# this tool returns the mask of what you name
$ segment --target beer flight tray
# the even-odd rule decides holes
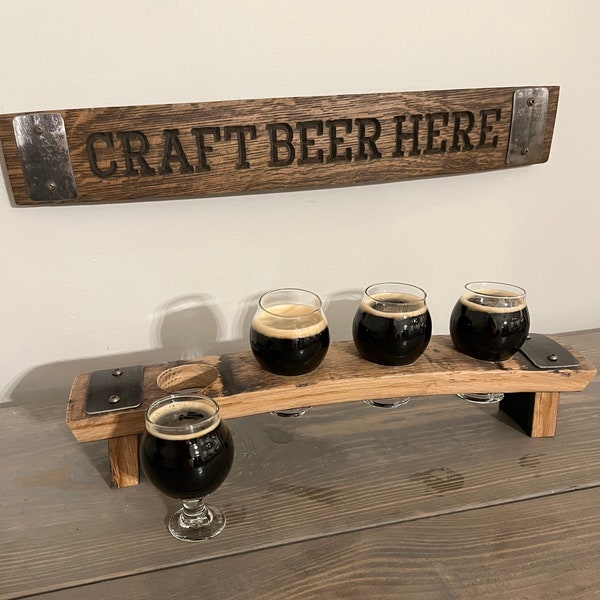
[[[167,363],[121,367],[76,375],[68,401],[66,420],[77,442],[107,440],[113,487],[128,487],[139,483],[138,441],[145,428],[144,411],[155,400],[179,389],[199,389],[219,402],[223,418],[228,419],[304,406],[315,406],[365,400],[380,400],[404,396],[452,395],[459,393],[505,392],[499,407],[533,437],[552,437],[555,432],[560,393],[583,391],[597,372],[592,364],[573,348],[548,336],[533,334],[520,351],[504,362],[487,362],[474,359],[455,351],[449,335],[434,335],[424,354],[414,364],[396,367],[376,365],[360,358],[352,341],[333,342],[323,363],[312,373],[293,377],[273,375],[261,369],[250,351]]]

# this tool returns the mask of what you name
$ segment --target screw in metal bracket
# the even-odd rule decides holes
[[[116,377],[122,376],[123,374],[123,373],[122,369],[118,368],[116,368],[112,371],[112,375]]]
[[[114,394],[108,397],[108,401],[110,404],[114,404],[118,403],[121,399],[119,395]]]
[[[51,181],[46,184],[47,189],[51,192],[52,192],[56,191],[57,187],[56,183],[52,181]]]
[[[556,354],[552,353],[548,355],[546,357],[548,360],[553,362],[558,360],[558,356]]]
[[[522,148],[520,153],[521,153],[522,156],[526,156],[529,152],[529,148]]]
[[[532,107],[535,105],[535,98],[531,97],[527,99],[527,106]]]

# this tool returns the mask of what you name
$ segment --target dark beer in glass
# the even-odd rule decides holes
[[[521,347],[529,332],[530,319],[524,289],[513,285],[494,282],[474,282],[466,284],[464,292],[455,305],[450,318],[450,335],[455,346],[460,352],[481,360],[492,361],[502,361],[511,357]]]
[[[371,285],[366,289],[361,303],[355,315],[353,323],[353,339],[359,354],[368,361],[384,365],[407,365],[417,360],[428,346],[432,331],[432,322],[426,303],[426,293],[420,288],[407,284],[393,282]]]
[[[311,292],[295,289],[286,289],[269,292],[261,297],[258,310],[252,322],[250,333],[250,343],[253,354],[262,368],[275,374],[291,376],[305,374],[314,370],[319,366],[327,353],[330,341],[327,321],[322,311],[320,298]]]
[[[451,314],[449,330],[454,346],[462,353],[477,359],[488,361],[505,361],[516,353],[525,341],[529,332],[530,321],[525,290],[517,285],[483,281],[466,283],[464,292],[457,301]],[[499,402],[504,397],[502,392],[468,393],[458,395],[473,402],[494,403]]]
[[[330,342],[330,338],[328,324],[322,309],[322,302],[318,295],[306,290],[295,288],[284,288],[267,292],[259,299],[258,308],[251,325],[249,337],[252,352],[260,366],[267,371],[278,375],[291,376],[306,374],[316,369],[326,356]],[[299,416],[309,411],[310,407],[275,411],[278,416]]]
[[[222,531],[225,525],[225,517],[219,509],[205,505],[202,499],[217,489],[225,480],[230,470],[234,455],[233,441],[227,425],[221,418],[218,406],[211,398],[193,393],[172,394],[151,404],[145,415],[146,430],[143,435],[140,447],[140,464],[147,479],[164,495],[183,500],[183,507],[170,518],[169,530],[174,537],[187,541],[195,541],[212,538]]]
[[[360,305],[355,314],[352,329],[354,343],[361,357],[371,362],[383,365],[394,366],[407,365],[414,362],[423,354],[429,343],[432,332],[432,322],[426,303],[426,292],[420,288],[409,284],[394,282],[374,284],[366,288]],[[368,400],[367,403],[383,408],[392,408],[405,404],[410,400],[407,396],[381,400]]]

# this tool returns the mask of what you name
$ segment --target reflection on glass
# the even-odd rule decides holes
[[[227,426],[220,416],[218,405],[209,397],[192,393],[183,393],[168,396],[152,403],[145,413],[145,429],[140,446],[140,464],[147,479],[160,491],[167,496],[182,499],[183,507],[170,518],[168,527],[171,534],[178,539],[186,541],[197,541],[209,539],[219,534],[225,526],[226,518],[219,509],[204,504],[203,498],[217,489],[223,482],[229,473],[234,457],[233,441]]]
[[[432,331],[432,321],[427,307],[425,290],[410,284],[394,282],[372,284],[365,290],[362,301],[355,314],[352,331],[354,343],[361,357],[371,362],[384,365],[406,365],[414,362],[423,354],[429,343]],[[387,400],[368,400],[367,403],[383,408],[392,408],[408,403],[409,397],[400,397]]]
[[[294,376],[308,373],[316,369],[326,356],[330,341],[328,324],[322,309],[321,299],[314,293],[306,290],[294,288],[284,288],[268,292],[261,297],[250,330],[250,345],[254,356],[261,367],[271,373],[287,376]],[[275,412],[281,416],[299,416],[306,413],[311,407],[300,408]]]
[[[480,281],[467,283],[464,292],[457,301],[451,314],[450,323],[450,335],[457,350],[474,358],[487,361],[503,361],[508,359],[519,350],[528,335],[530,322],[525,290],[515,285],[495,282]],[[496,403],[503,399],[503,392],[480,394],[458,394],[461,398],[480,403]]]

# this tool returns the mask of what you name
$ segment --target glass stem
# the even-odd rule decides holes
[[[183,500],[183,508],[180,514],[180,522],[182,527],[194,529],[206,525],[212,521],[212,515],[201,498],[196,499],[189,499]]]

